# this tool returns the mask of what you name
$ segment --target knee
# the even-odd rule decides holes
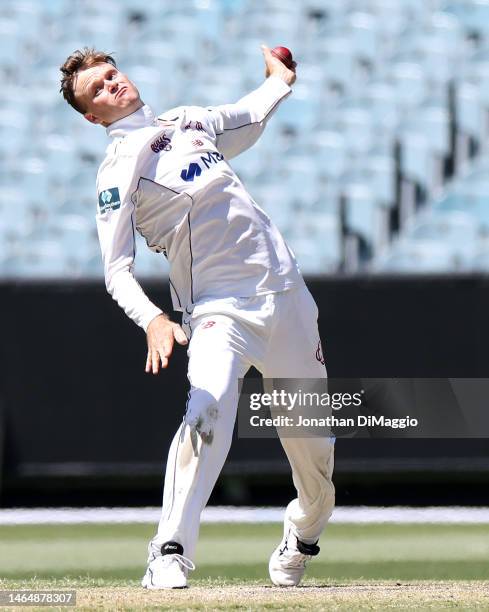
[[[314,500],[313,504],[317,506],[323,512],[331,514],[335,504],[335,487],[332,479],[333,473],[333,455],[331,450],[331,453],[325,453],[319,465],[316,464],[315,476],[313,479],[315,491],[315,495],[310,495]]]
[[[332,440],[328,440],[329,452],[327,459],[326,468],[322,480],[322,486],[324,502],[325,506],[329,507],[332,513],[335,503],[335,487],[332,480],[334,465],[334,443]]]
[[[311,495],[311,501],[312,505],[325,509],[330,507],[333,508],[335,503],[335,488],[330,473],[326,472],[322,472],[317,475],[317,477],[315,485],[316,491],[314,496]]]
[[[208,444],[212,444],[215,428],[219,418],[219,407],[217,399],[210,393],[204,389],[196,388],[192,388],[190,392],[185,415],[185,423],[190,427],[191,431],[199,435],[204,443]]]
[[[325,485],[323,491],[323,504],[330,517],[335,505],[335,487],[330,477],[325,481]]]

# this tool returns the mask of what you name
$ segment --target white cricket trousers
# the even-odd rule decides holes
[[[183,544],[185,557],[193,558],[198,537],[201,512],[206,505],[230,449],[238,402],[238,382],[253,365],[266,378],[326,378],[326,370],[322,354],[317,323],[318,309],[307,287],[303,285],[286,291],[249,298],[231,298],[208,301],[197,304],[189,317],[183,321],[183,326],[190,339],[188,347],[188,377],[191,385],[184,419],[171,444],[165,478],[162,513],[155,542],[160,543],[172,540]],[[334,508],[334,487],[332,483],[334,441],[329,438],[314,437],[302,438],[283,437],[281,442],[290,463],[297,496],[287,507],[286,514],[295,528],[297,537],[307,543],[316,543]]]

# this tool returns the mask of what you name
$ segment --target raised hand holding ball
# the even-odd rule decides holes
[[[287,48],[282,46],[278,46],[271,50],[272,55],[281,61],[287,68],[291,69],[295,68],[295,63],[293,59],[291,51]]]
[[[279,77],[290,86],[296,81],[296,75],[295,71],[296,67],[296,63],[293,59],[290,50],[284,47],[275,47],[272,51],[266,45],[261,45],[266,67],[265,74],[266,78],[272,75]]]

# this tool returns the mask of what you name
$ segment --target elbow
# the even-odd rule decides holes
[[[110,277],[106,277],[105,280],[105,285],[107,293],[115,300],[116,300],[116,283],[114,283],[114,277],[112,276]]]
[[[112,282],[112,275],[110,275],[105,269],[104,275],[105,285],[106,291],[110,294],[111,294]]]
[[[117,299],[116,297],[117,293],[117,289],[120,284],[124,282],[125,274],[129,272],[128,268],[114,271],[105,271],[105,283],[106,289],[108,293],[113,299]]]
[[[109,265],[104,266],[104,273],[106,290],[113,299],[119,303],[120,296],[124,294],[127,286],[131,284],[131,280],[133,280],[133,276],[132,272],[133,268],[133,261],[129,258],[121,258],[118,260],[113,262]]]
[[[112,296],[114,292],[114,280],[115,274],[114,272],[107,269],[105,269],[105,283],[106,291]]]

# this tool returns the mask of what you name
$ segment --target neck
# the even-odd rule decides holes
[[[114,138],[125,137],[128,133],[155,124],[155,116],[150,107],[144,105],[129,115],[127,115],[109,125],[106,130],[107,134],[111,139]]]
[[[101,125],[106,128],[113,123],[114,123],[119,120],[132,114],[144,106],[144,103],[140,98],[135,105],[130,110],[126,108],[124,114],[111,121],[110,123],[102,121]]]

